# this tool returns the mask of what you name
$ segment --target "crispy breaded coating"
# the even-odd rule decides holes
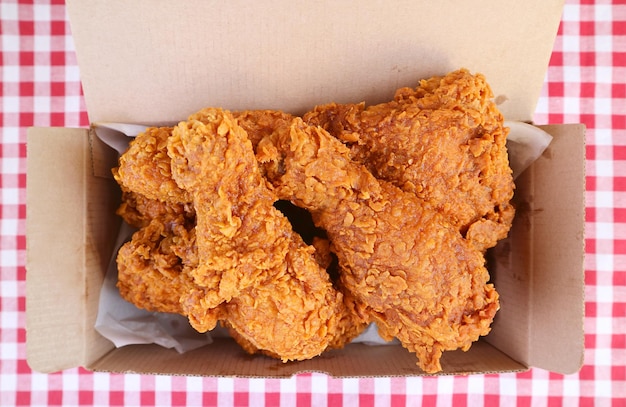
[[[441,212],[471,241],[482,250],[493,246],[509,232],[514,214],[510,201],[513,195],[514,186],[505,143],[508,129],[504,127],[503,118],[492,99],[493,93],[482,75],[473,75],[463,69],[444,76],[421,81],[416,89],[404,88],[397,91],[393,101],[367,107],[363,104],[331,104],[319,106],[304,116],[305,123],[322,127],[350,147],[351,158],[367,167],[377,178],[388,181],[405,191],[413,193],[436,210]]]
[[[192,201],[190,194],[186,191],[182,190],[172,178],[171,171],[170,159],[167,155],[166,145],[172,131],[172,127],[150,127],[131,141],[127,150],[120,158],[118,167],[113,172],[115,178],[124,190],[136,192],[150,199],[166,202],[181,203],[187,203]]]
[[[245,110],[232,113],[236,120],[238,125],[245,130],[254,148],[261,139],[273,133],[278,128],[285,125],[289,125],[293,119],[292,115],[281,111],[271,110]]]
[[[369,322],[376,322],[383,339],[398,338],[404,347],[416,354],[419,367],[428,373],[440,372],[442,352],[457,349],[467,350],[479,337],[488,333],[500,301],[485,266],[484,252],[508,234],[515,211],[510,202],[514,188],[505,142],[508,134],[484,77],[463,69],[421,81],[416,88],[398,88],[392,101],[376,105],[332,103],[316,107],[301,118],[278,110],[232,111],[206,107],[173,127],[148,128],[132,142],[113,173],[124,194],[117,213],[128,223],[139,229],[118,253],[119,288],[124,298],[147,310],[180,313],[201,333],[222,323],[246,352],[264,354],[284,361],[309,359],[330,348],[341,348],[362,332]]]
[[[170,203],[147,198],[139,193],[128,191],[122,191],[122,200],[120,205],[116,212],[125,222],[134,227],[139,228],[147,226],[153,219],[158,218],[165,219],[182,215],[186,216],[189,219],[194,219],[195,213],[193,206],[188,203]]]
[[[200,300],[208,309],[224,303],[228,324],[238,335],[258,349],[268,354],[278,355],[283,361],[308,359],[324,351],[339,333],[341,316],[345,313],[342,295],[334,288],[326,271],[315,261],[315,248],[306,245],[298,234],[294,233],[286,217],[272,205],[278,199],[268,188],[258,168],[250,140],[229,112],[216,109],[205,109],[177,126],[168,142],[168,153],[172,160],[172,174],[179,186],[191,194],[196,212],[196,238],[199,260],[198,268],[189,272],[196,284],[206,289],[206,296]]]
[[[132,235],[132,239],[121,247],[117,255],[118,273],[118,288],[122,297],[139,307],[151,311],[175,313],[203,320],[203,331],[214,328],[220,316],[222,310],[218,308],[210,309],[202,308],[192,302],[185,302],[180,299],[201,295],[202,290],[193,281],[187,270],[197,267],[197,253],[194,230],[188,219],[182,215],[154,219]]]
[[[287,131],[277,132],[261,141],[257,149],[257,157],[279,197],[311,211],[316,224],[326,230],[341,267],[341,282],[368,311],[369,316],[378,323],[381,335],[388,339],[397,337],[406,348],[417,354],[419,366],[427,372],[441,371],[440,358],[444,350],[466,349],[482,335],[486,335],[499,305],[497,293],[489,280],[482,253],[469,243],[446,218],[423,203],[415,194],[405,192],[385,181],[379,181],[363,166],[352,161],[349,149],[321,128],[308,126],[301,119],[296,119]]]

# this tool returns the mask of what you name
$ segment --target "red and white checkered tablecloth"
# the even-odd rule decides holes
[[[357,379],[334,379],[321,374],[303,374],[285,380],[265,379],[177,377],[94,373],[78,368],[48,375],[32,372],[25,361],[25,303],[26,129],[30,126],[88,126],[88,121],[71,34],[63,0],[29,1],[1,0],[0,5],[0,90],[1,162],[0,277],[0,405],[248,405],[313,405],[317,406],[388,405],[486,406],[499,405],[626,406],[626,2],[622,0],[609,1],[567,0],[535,119],[537,123],[585,123],[587,127],[587,165],[585,354],[584,365],[579,373],[565,376],[535,369],[523,373],[463,376]]]

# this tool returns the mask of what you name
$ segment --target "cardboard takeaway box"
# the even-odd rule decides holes
[[[286,0],[270,2],[214,1],[71,1],[67,3],[91,122],[117,122],[155,124],[175,122],[207,105],[233,109],[273,108],[300,114],[316,104],[332,101],[373,103],[389,100],[397,87],[416,86],[418,79],[464,67],[487,76],[506,119],[530,122],[539,95],[561,15],[562,0],[432,2],[415,0],[390,2],[324,1],[295,4]],[[120,223],[114,212],[120,195],[109,173],[117,157],[90,129],[34,128],[28,132],[27,277],[27,359],[33,369],[47,373],[77,366],[99,371],[197,375],[285,377],[302,371],[320,371],[337,377],[422,375],[414,356],[400,346],[370,346],[356,343],[308,361],[285,364],[271,358],[246,356],[231,339],[218,339],[212,344],[184,354],[154,345],[134,345],[117,348],[94,329],[100,290]],[[566,374],[579,370],[583,356],[584,158],[584,126],[575,124],[541,126],[555,137],[549,148],[516,182],[517,215],[511,235],[489,254],[491,273],[502,302],[491,333],[474,344],[468,352],[457,351],[443,354],[443,374],[525,371],[532,366]]]

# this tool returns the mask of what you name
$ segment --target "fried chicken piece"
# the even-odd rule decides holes
[[[147,226],[153,219],[180,215],[184,214],[189,218],[195,217],[190,195],[176,184],[171,175],[171,166],[170,159],[167,153],[167,141],[171,134],[173,127],[149,127],[131,141],[126,152],[120,156],[118,166],[112,169],[112,174],[122,190],[122,202],[116,213],[124,219],[129,225],[139,228]]]
[[[122,191],[122,200],[120,205],[116,212],[126,223],[136,228],[141,228],[147,226],[153,219],[158,218],[163,219],[182,215],[191,220],[195,218],[195,212],[193,206],[187,203],[169,203],[154,199],[150,199],[138,193],[130,191]]]
[[[117,285],[123,298],[139,307],[152,311],[178,313],[182,315],[183,311],[179,299],[182,293],[194,284],[186,274],[181,272],[183,266],[180,258],[171,250],[172,236],[172,230],[166,230],[166,224],[154,220],[145,227],[135,233],[130,241],[124,244],[118,252],[118,281]]]
[[[127,150],[119,159],[119,166],[112,171],[116,180],[121,186],[123,190],[136,192],[149,199],[178,204],[191,202],[192,198],[190,194],[179,187],[172,177],[170,159],[167,153],[167,143],[172,131],[172,127],[150,127],[131,141]]]
[[[205,289],[204,297],[198,299],[203,307],[209,309],[223,305],[227,316],[227,325],[236,332],[235,338],[249,351],[256,349],[285,361],[307,359],[320,354],[332,343],[353,333],[344,323],[347,312],[342,295],[333,286],[325,269],[317,263],[313,247],[305,244],[299,235],[294,232],[285,216],[272,205],[278,199],[269,189],[259,170],[250,141],[231,113],[217,109],[205,109],[177,125],[168,141],[168,153],[171,158],[172,174],[178,185],[192,196],[196,214],[196,239],[199,260],[198,267],[189,271],[194,283]]]
[[[196,321],[196,328],[203,332],[214,328],[218,320],[223,314],[221,308],[207,308],[193,299],[204,295],[204,288],[196,286],[188,272],[199,265],[195,240],[195,213],[190,196],[175,183],[171,176],[170,160],[167,154],[167,139],[171,136],[172,127],[152,127],[139,134],[129,145],[129,149],[119,158],[119,166],[111,170],[122,191],[122,201],[116,213],[130,225],[140,229],[120,249],[117,256],[118,274],[118,288],[123,298],[141,308],[151,311],[177,313]],[[186,300],[180,301],[184,295]]]
[[[189,270],[197,267],[198,261],[194,230],[188,219],[183,214],[177,215],[168,214],[151,220],[148,224],[133,234],[132,239],[121,247],[117,255],[118,279],[117,286],[123,298],[139,307],[149,311],[175,313],[186,316],[191,320],[201,321],[201,330],[206,331],[214,328],[219,320],[224,316],[223,307],[208,309],[201,306],[200,302],[190,300],[202,295],[204,290],[196,285],[190,275]],[[184,297],[188,301],[180,301]]]
[[[513,194],[514,186],[505,143],[508,130],[503,124],[503,118],[492,99],[493,93],[482,75],[473,75],[463,69],[444,76],[422,81],[417,89],[402,88],[397,91],[393,101],[367,107],[362,103],[341,105],[333,103],[318,107],[304,116],[305,122],[322,127],[350,147],[352,159],[366,166],[377,178],[388,181],[405,191],[413,193],[429,205],[440,211],[471,241],[481,250],[491,247],[508,234],[515,211],[510,203]]]
[[[257,156],[278,196],[310,211],[316,224],[326,230],[342,269],[341,282],[378,325],[381,336],[387,339],[398,338],[404,347],[417,354],[418,364],[424,371],[431,373],[441,370],[440,359],[443,350],[466,349],[482,335],[486,335],[499,305],[497,293],[489,280],[482,253],[469,243],[444,216],[428,207],[414,194],[403,191],[388,182],[378,180],[363,166],[352,161],[349,149],[321,128],[308,126],[301,119],[294,119],[292,126],[261,140],[257,148]]]
[[[246,110],[232,113],[237,121],[237,124],[245,130],[254,148],[261,139],[272,134],[276,129],[282,126],[289,125],[293,119],[293,116],[285,112],[274,110]]]
[[[214,308],[207,306],[204,300],[207,295],[206,289],[195,285],[189,273],[198,266],[195,233],[193,243],[186,248],[185,258],[193,257],[195,266],[169,250],[162,254],[163,248],[170,248],[169,242],[174,238],[172,227],[183,219],[189,224],[195,223],[195,210],[191,203],[177,201],[189,201],[191,195],[172,183],[171,172],[166,169],[171,165],[165,143],[171,135],[172,128],[149,128],[132,143],[127,152],[120,159],[120,167],[112,170],[123,191],[122,203],[117,212],[126,222],[138,228],[144,228],[135,234],[132,241],[126,244],[120,251],[118,258],[120,273],[119,287],[125,298],[141,308],[163,312],[176,312],[188,316],[193,326],[201,332],[214,328],[218,318],[222,319],[225,325],[229,325],[224,303]],[[288,120],[291,115],[270,111],[245,111],[237,114],[256,140],[270,133],[277,122]],[[358,335],[366,325],[363,321],[345,314],[340,314],[340,325],[330,346],[340,347]],[[248,352],[253,353],[259,350],[241,335],[232,335]],[[329,254],[315,251],[314,256],[317,261],[326,261]],[[150,193],[151,199],[130,188]],[[185,245],[181,244],[178,250],[185,249]],[[272,352],[265,353],[277,357]]]
[[[200,306],[204,291],[192,281],[188,271],[198,266],[195,232],[192,226],[195,221],[195,213],[183,211],[183,205],[177,206],[146,198],[137,193],[129,192],[123,194],[123,203],[117,212],[130,224],[141,229],[134,234],[131,241],[122,246],[118,253],[118,288],[123,298],[141,308],[155,312],[177,313],[188,317],[194,321],[197,330],[205,331],[213,329],[219,320],[228,327],[232,337],[249,353],[256,353],[260,350],[229,326],[224,304],[212,309],[205,309]],[[346,309],[339,324],[341,330],[328,345],[332,348],[340,348],[361,333],[365,326],[364,320]],[[328,240],[314,237],[312,242],[315,249],[314,257],[322,269],[328,269],[331,264]],[[354,301],[344,298],[351,311],[355,309]],[[280,358],[275,353],[263,352],[269,356]],[[179,300],[184,297],[188,299],[184,304]]]

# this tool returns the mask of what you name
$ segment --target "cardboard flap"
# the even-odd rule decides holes
[[[112,347],[110,343],[98,335],[93,328],[97,309],[97,300],[106,265],[110,259],[114,237],[120,221],[111,221],[110,216],[119,195],[112,186],[115,181],[96,175],[111,157],[101,143],[91,139],[88,129],[32,128],[28,130],[27,208],[26,227],[27,231],[26,298],[27,360],[32,369],[43,372],[51,372],[90,363]]]
[[[492,331],[485,339],[515,359],[525,364],[564,374],[576,372],[581,367],[584,349],[583,319],[584,315],[584,199],[585,181],[584,152],[584,125],[539,126],[553,136],[552,142],[544,154],[516,180],[516,194],[514,200],[516,215],[510,236],[489,252],[489,261],[496,288],[500,294],[501,308],[496,316]]]
[[[485,75],[507,120],[530,121],[539,95],[560,19],[563,0],[438,2],[405,0],[393,2],[320,1],[295,4],[286,0],[263,2],[185,0],[176,2],[140,0],[130,2],[118,0],[68,0],[68,8],[90,120],[155,124],[181,120],[202,107],[217,106],[233,110],[269,108],[301,113],[320,103],[365,101],[371,103],[389,100],[397,87],[416,85],[419,79],[465,67]]]
[[[92,370],[125,373],[212,376],[231,377],[235,376],[254,377],[285,378],[303,372],[322,372],[334,377],[397,376],[415,376],[424,375],[423,371],[417,367],[415,355],[400,346],[351,344],[340,350],[329,350],[317,357],[309,360],[285,363],[259,354],[252,356],[244,352],[239,345],[229,338],[218,338],[211,344],[183,354],[155,345],[131,345],[116,349],[87,368]],[[468,352],[458,351],[444,353],[442,360],[443,371],[439,374],[464,374],[498,372],[517,372],[526,370],[525,366],[516,362],[486,342],[480,341],[474,344]]]
[[[533,245],[532,249],[533,269],[530,308],[531,312],[530,327],[530,365],[565,374],[573,373],[579,370],[583,363],[584,341],[584,256],[585,188],[585,129],[583,125],[554,125],[541,127],[555,137],[552,143],[531,169],[535,187],[529,209],[533,214]]]
[[[82,216],[84,207],[85,165],[88,152],[87,130],[83,129],[44,129],[31,128],[28,132],[27,146],[28,150],[27,189],[28,201],[26,223],[27,244],[26,305],[27,360],[32,369],[43,372],[50,372],[80,365],[83,361],[83,301],[84,290],[75,287],[83,287],[84,241],[84,220]],[[68,155],[76,159],[65,160]]]

